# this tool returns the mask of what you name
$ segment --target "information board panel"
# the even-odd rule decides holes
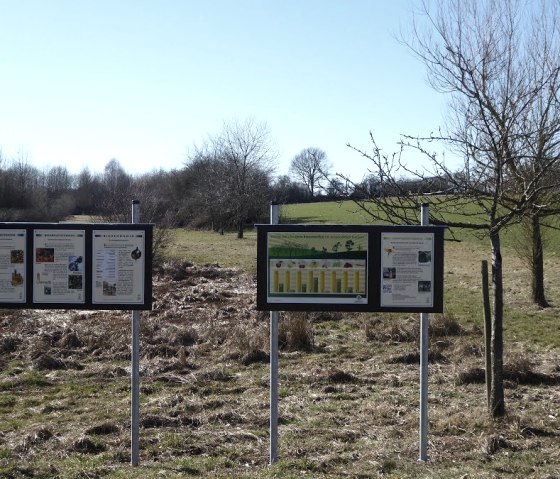
[[[376,230],[375,248],[377,252],[375,256],[375,271],[371,273],[375,278],[378,301],[376,311],[434,312],[439,313],[443,312],[444,227],[438,226],[382,226],[375,226]]]
[[[93,262],[92,267],[94,276],[93,281],[92,304],[106,304],[123,303],[140,304],[144,303],[145,235],[144,231],[116,230],[93,230],[93,251],[92,256]]]
[[[262,310],[309,310],[443,312],[443,238],[444,228],[431,226],[339,225],[258,225],[257,242],[257,309]]]
[[[152,309],[152,250],[153,224],[141,224],[0,223],[0,307],[13,308],[54,309],[127,309],[131,310]]]
[[[308,225],[258,225],[258,276],[257,301],[259,309],[282,310],[339,310],[366,311],[370,307],[372,293],[368,278],[371,245],[369,231],[364,227],[319,227]]]
[[[81,229],[72,230],[66,229],[60,230],[52,229],[35,229],[33,237],[34,241],[33,252],[33,303],[85,303],[84,283],[85,265],[85,230]]]
[[[26,230],[19,228],[17,229],[4,229],[0,230],[0,302],[13,303],[26,303],[26,273],[25,269],[26,259]]]
[[[361,304],[367,302],[367,280],[368,234],[361,232],[310,232],[306,233],[292,232],[270,232],[268,236],[267,253],[269,274],[267,292],[269,302],[313,303],[340,304]]]
[[[381,237],[381,278],[380,307],[432,307],[434,303],[434,293],[433,289],[434,275],[434,270],[432,266],[432,259],[434,255],[434,233],[416,233],[382,232]]]

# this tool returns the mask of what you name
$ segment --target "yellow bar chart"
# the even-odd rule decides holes
[[[282,267],[274,267],[271,263],[271,292],[278,294],[320,294],[324,295],[349,294],[364,295],[366,288],[365,262],[356,262],[350,267],[343,267],[324,264],[315,265],[316,260],[313,268],[306,265],[295,267],[289,267],[282,265]]]

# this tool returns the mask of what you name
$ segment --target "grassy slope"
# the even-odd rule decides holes
[[[286,222],[295,223],[345,224],[368,224],[373,221],[369,215],[352,201],[345,201],[343,202],[327,202],[285,205],[281,209],[281,219]],[[549,253],[560,254],[560,231],[551,229],[544,229],[543,233],[545,234],[548,241],[547,247]],[[521,231],[519,225],[514,225],[504,231],[501,238],[502,244],[505,248],[512,248],[516,243]],[[474,236],[473,232],[468,230],[455,229],[453,232],[456,238],[462,241],[485,243],[486,239],[482,241]],[[463,219],[459,214],[455,214],[455,220]]]
[[[168,253],[171,258],[180,259],[185,259],[196,264],[218,264],[224,267],[240,268],[246,271],[256,272],[256,231],[246,232],[244,240],[237,240],[237,233],[226,233],[222,235],[213,232],[203,231],[175,230]]]

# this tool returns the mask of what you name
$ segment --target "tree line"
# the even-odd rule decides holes
[[[277,156],[274,150],[270,132],[265,124],[251,119],[225,123],[220,131],[211,135],[202,145],[193,145],[185,160],[184,168],[169,171],[157,170],[140,175],[132,175],[125,171],[117,159],[110,159],[101,172],[92,172],[86,166],[77,174],[71,174],[66,166],[56,166],[40,169],[32,165],[24,155],[11,159],[0,154],[0,220],[5,221],[59,221],[70,215],[89,215],[112,220],[127,221],[131,199],[139,199],[143,205],[143,220],[167,226],[211,228],[217,231],[234,230],[241,239],[245,227],[267,219],[270,202],[291,203],[339,199],[344,188],[332,177],[333,184],[326,181],[329,166],[325,152],[318,148],[307,148],[294,157],[288,174],[276,176]]]
[[[326,153],[316,147],[305,149],[294,157],[289,174],[274,176],[274,155],[266,156],[265,145],[254,145],[236,150],[231,144],[226,152],[221,137],[213,137],[201,147],[194,147],[182,169],[169,171],[159,170],[134,176],[126,172],[117,159],[108,161],[102,172],[92,172],[86,166],[77,174],[71,174],[66,166],[56,166],[40,169],[34,166],[24,157],[9,159],[0,154],[0,217],[2,221],[59,221],[70,215],[88,215],[104,217],[127,216],[131,199],[140,199],[149,212],[149,221],[175,226],[241,231],[244,226],[266,219],[270,202],[275,201],[281,204],[348,199],[366,199],[372,196],[384,196],[421,191],[426,192],[444,191],[449,183],[443,178],[431,178],[421,181],[404,177],[397,180],[396,185],[384,183],[372,173],[360,182],[353,182],[328,175],[329,164],[324,161],[314,166],[304,166],[301,158],[315,158],[314,153],[326,161]],[[244,134],[253,135],[252,140],[257,141],[256,132],[265,133],[264,125],[254,124],[255,132],[237,123],[237,141],[242,141]],[[266,140],[265,134],[258,141]],[[298,173],[294,164],[302,170]]]

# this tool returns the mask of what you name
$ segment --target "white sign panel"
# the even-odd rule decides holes
[[[84,261],[85,249],[85,230],[70,230],[39,229],[34,230],[33,297],[34,302],[55,303],[85,303],[84,284],[85,265]]]
[[[144,292],[145,232],[137,230],[93,230],[93,280],[92,303],[97,304],[128,303],[141,305],[144,301]]]
[[[380,303],[382,307],[432,307],[434,298],[433,291],[434,271],[433,267],[434,247],[434,233],[394,233],[382,233],[381,244],[381,299]]]
[[[25,268],[26,260],[25,256],[26,244],[26,229],[2,229],[0,232],[0,302],[24,303],[26,301],[25,272]]]

